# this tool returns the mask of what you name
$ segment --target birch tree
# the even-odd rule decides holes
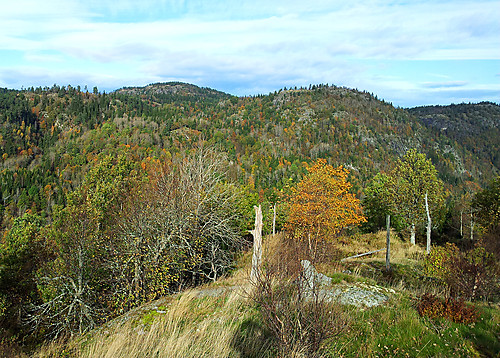
[[[112,253],[115,245],[114,229],[121,210],[121,198],[136,186],[140,176],[134,163],[123,157],[108,157],[104,158],[91,169],[80,187],[66,197],[67,204],[65,208],[55,210],[53,223],[46,233],[46,241],[50,243],[53,259],[47,262],[37,273],[37,289],[42,302],[30,308],[30,326],[42,328],[47,335],[54,337],[71,333],[83,333],[107,319],[109,312],[107,305],[112,283],[109,263],[113,261]]]
[[[102,262],[102,242],[97,235],[96,227],[89,212],[81,207],[69,206],[63,210],[55,213],[55,221],[50,234],[50,239],[53,243],[53,247],[55,259],[49,262],[38,271],[37,283],[39,295],[43,298],[41,303],[31,308],[28,321],[33,328],[43,328],[46,334],[52,337],[56,337],[70,333],[82,333],[94,327],[103,320],[103,305],[99,304],[98,295],[101,276]]]
[[[423,154],[419,153],[414,149],[407,152],[405,156],[399,160],[396,167],[391,173],[393,179],[394,191],[394,203],[398,212],[405,220],[410,229],[410,240],[411,244],[415,245],[416,230],[427,218],[428,225],[429,249],[430,247],[430,238],[431,216],[436,215],[444,202],[444,194],[443,183],[437,176],[437,171],[431,161]],[[429,215],[427,215],[426,208],[426,194],[427,196],[427,202]]]
[[[364,207],[368,220],[366,226],[373,230],[379,229],[385,222],[386,230],[386,270],[389,271],[391,269],[390,264],[390,241],[391,219],[392,216],[393,225],[397,225],[401,221],[395,213],[394,196],[395,198],[393,178],[386,174],[378,172],[369,184],[365,192]]]
[[[367,221],[362,227],[372,232],[375,232],[386,227],[387,215],[391,216],[391,226],[398,230],[404,225],[402,218],[397,215],[395,203],[395,195],[394,190],[395,188],[394,181],[390,174],[382,173],[377,173],[369,183],[364,191],[363,206],[364,214],[366,215]]]

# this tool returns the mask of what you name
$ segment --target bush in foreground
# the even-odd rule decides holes
[[[347,329],[349,320],[345,308],[338,303],[327,301],[324,294],[319,293],[319,285],[311,289],[306,283],[300,261],[308,252],[308,248],[295,242],[288,241],[288,246],[280,242],[274,255],[266,260],[263,270],[253,284],[254,288],[252,298],[259,308],[262,324],[266,331],[270,332],[274,340],[279,356],[289,357],[302,356],[312,357],[319,356],[322,349],[327,341],[342,334]]]
[[[463,300],[458,300],[451,297],[444,299],[442,299],[432,294],[426,293],[419,300],[417,304],[417,310],[420,315],[432,318],[444,318],[452,321],[456,323],[463,323],[468,324],[476,322],[478,317],[478,314],[475,308],[466,304]]]
[[[439,279],[447,285],[450,296],[468,300],[475,300],[483,298],[491,298],[498,294],[498,282],[499,266],[493,254],[489,252],[482,246],[478,244],[473,248],[465,252],[461,252],[456,245],[449,243],[442,247],[437,247],[429,254],[424,263],[425,270],[428,275]]]

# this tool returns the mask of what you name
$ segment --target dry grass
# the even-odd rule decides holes
[[[346,257],[356,254],[382,249],[386,247],[386,231],[380,231],[375,234],[365,234],[338,238],[335,245],[338,249],[341,256]],[[413,263],[421,259],[425,256],[425,250],[418,245],[411,245],[409,242],[401,240],[394,231],[391,231],[391,262],[402,264]],[[356,258],[356,261],[360,261],[385,260],[385,250],[377,253],[359,258]]]
[[[168,306],[153,310],[136,320],[129,320],[123,324],[101,329],[98,333],[94,333],[89,340],[72,341],[63,348],[61,344],[55,343],[48,345],[39,351],[37,358],[63,356],[66,352],[69,356],[78,358],[153,357],[183,358],[196,357],[237,357],[241,355],[238,345],[234,343],[238,337],[242,322],[248,319],[251,313],[240,292],[232,292],[219,297],[197,297],[197,291],[190,291],[181,295]]]
[[[98,336],[83,349],[79,357],[142,357],[146,356],[155,357],[192,357],[213,356],[228,357],[231,353],[231,341],[234,335],[235,321],[238,316],[233,314],[239,305],[234,303],[235,295],[222,305],[224,315],[217,315],[213,312],[207,312],[201,320],[195,308],[200,308],[192,294],[185,294],[170,307],[165,315],[160,317],[155,317],[150,325],[146,324],[138,325],[134,323],[128,323],[114,332],[105,332]]]

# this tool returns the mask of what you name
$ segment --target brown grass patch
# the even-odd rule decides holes
[[[66,352],[72,357],[84,358],[147,357],[194,357],[239,357],[240,353],[238,346],[233,343],[238,335],[242,322],[249,319],[250,312],[246,303],[240,292],[232,292],[218,297],[197,297],[197,291],[193,290],[180,295],[166,307],[150,311],[139,318],[103,328],[87,339],[74,340],[67,344],[55,343],[49,344],[41,349],[35,357],[42,358],[65,356]]]

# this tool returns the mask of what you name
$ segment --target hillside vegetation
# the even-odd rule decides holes
[[[500,146],[500,107],[493,103],[484,102],[476,104],[462,104],[446,106],[436,106],[418,107],[410,109],[409,112],[415,115],[429,128],[436,132],[440,132],[455,142],[459,143],[467,150],[473,153],[484,161],[489,162],[496,168],[500,168],[500,155],[498,149]]]
[[[325,328],[334,333],[329,339],[323,340],[315,354],[308,351],[309,341],[304,334],[313,335],[309,327],[286,332],[292,344],[289,350],[284,347],[279,337],[275,336],[258,301],[258,286],[249,283],[250,253],[246,252],[239,258],[236,270],[227,278],[212,284],[154,301],[110,322],[98,330],[62,343],[58,342],[47,344],[36,352],[35,357],[56,357],[63,354],[73,357],[141,357],[145,356],[176,357],[375,357],[385,356],[396,357],[494,357],[500,348],[499,335],[500,313],[497,308],[484,304],[475,305],[479,317],[474,324],[456,323],[449,319],[420,316],[416,308],[418,299],[425,292],[442,293],[443,288],[436,281],[424,280],[418,258],[424,255],[422,250],[396,239],[393,243],[393,272],[388,276],[383,270],[383,253],[367,258],[341,263],[329,261],[319,265],[320,269],[332,277],[335,285],[351,285],[368,288],[375,285],[393,292],[386,304],[373,308],[361,308],[336,304],[327,306],[328,311],[313,311],[312,316],[316,321],[327,322]],[[384,246],[385,232],[341,239],[341,255]],[[276,260],[275,252],[282,238],[277,236],[265,238],[264,258],[268,265]],[[298,321],[308,317],[296,318],[297,311],[291,310],[291,305],[281,303],[288,310],[281,313]],[[305,317],[307,306],[299,306],[300,311]]]
[[[316,85],[305,88],[283,89],[267,95],[237,97],[215,90],[177,82],[127,87],[108,94],[70,86],[16,90],[0,89],[0,330],[1,354],[46,353],[50,341],[55,351],[70,349],[75,356],[125,355],[141,345],[120,347],[118,334],[138,329],[137,321],[130,321],[108,337],[85,336],[155,300],[178,297],[180,306],[168,312],[166,320],[156,320],[156,313],[136,319],[146,321],[143,339],[154,333],[150,346],[183,344],[176,356],[235,356],[326,355],[367,356],[390,355],[388,342],[373,338],[378,330],[388,331],[394,345],[401,338],[407,349],[392,347],[392,355],[413,356],[410,348],[419,346],[424,355],[488,355],[496,348],[497,326],[482,321],[499,322],[496,309],[462,301],[498,301],[498,193],[500,186],[497,144],[500,106],[491,103],[398,109],[369,93],[336,86]],[[296,295],[300,260],[307,258],[338,282],[365,282],[399,290],[386,306],[366,312],[320,301],[313,307]],[[281,232],[270,244],[281,258],[268,258],[264,279],[250,290],[242,272],[241,254],[251,245],[255,205],[263,206],[264,233]],[[393,266],[375,260],[358,264],[341,263],[340,258],[385,247],[380,237],[373,234],[385,227],[387,215],[391,215],[393,248]],[[169,296],[209,282],[221,285],[221,279],[236,281],[234,285],[247,287],[247,296],[234,293],[200,300],[194,295]],[[203,350],[218,326],[203,315],[221,315],[227,331],[217,351]],[[264,307],[283,307],[297,319],[286,326],[299,327],[286,332],[273,326],[283,312],[267,312]],[[403,338],[398,314],[416,327],[411,337]],[[338,320],[321,320],[333,326],[320,327],[313,324],[327,311],[338,312]],[[378,329],[348,321],[348,316],[368,318]],[[119,349],[105,352],[95,345],[100,339],[111,339],[100,345]],[[201,335],[188,342],[196,321]],[[468,333],[486,335],[485,342],[468,337]],[[427,255],[419,251],[427,233]],[[441,340],[444,331],[452,335],[451,342]],[[424,332],[439,325],[438,334]],[[458,322],[455,315],[471,318]],[[372,341],[360,339],[360,331]],[[139,351],[129,356],[145,355]]]

